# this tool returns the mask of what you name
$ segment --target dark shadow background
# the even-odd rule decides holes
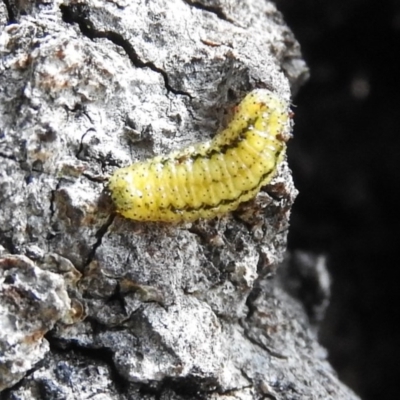
[[[295,99],[295,137],[289,145],[289,160],[300,195],[296,201],[291,221],[290,248],[326,254],[334,282],[331,304],[321,330],[321,341],[329,349],[330,359],[341,379],[351,387],[365,400],[400,399],[400,329],[399,325],[400,305],[399,253],[400,155],[400,1],[390,0],[373,1],[369,0],[277,0],[277,4],[301,45],[304,56],[311,70],[311,78]]]

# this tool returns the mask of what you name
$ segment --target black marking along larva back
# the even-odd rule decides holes
[[[127,218],[136,220],[173,222],[192,221],[202,218],[211,218],[236,209],[239,204],[256,196],[261,187],[269,183],[275,174],[278,164],[282,161],[286,148],[286,142],[290,137],[290,111],[287,103],[271,92],[265,89],[258,89],[249,93],[237,107],[233,117],[227,128],[218,133],[212,140],[199,143],[166,156],[160,156],[116,170],[110,179],[108,185],[118,212]]]

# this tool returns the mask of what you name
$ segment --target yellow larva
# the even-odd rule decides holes
[[[290,137],[290,110],[288,104],[275,94],[265,89],[258,89],[249,93],[237,107],[233,117],[227,128],[218,133],[212,140],[197,144],[165,156],[159,156],[143,162],[138,162],[124,168],[117,169],[111,177],[108,186],[117,210],[123,216],[134,220],[171,222],[192,221],[202,218],[208,219],[235,210],[239,204],[254,197],[260,189],[271,181],[279,163],[283,158],[286,148],[286,142]]]

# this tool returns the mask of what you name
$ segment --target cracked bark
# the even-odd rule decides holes
[[[284,256],[290,209],[296,195],[287,163],[283,162],[274,180],[253,200],[234,213],[214,220],[177,225],[135,223],[115,215],[105,188],[108,175],[117,167],[211,137],[225,122],[237,100],[254,87],[269,87],[288,100],[308,74],[297,44],[272,2],[219,0],[189,1],[52,1],[24,2],[9,0],[0,3],[0,227],[1,283],[0,385],[4,398],[33,399],[54,398],[77,399],[91,397],[114,399],[328,399],[356,399],[335,377],[301,303],[288,294],[289,269],[280,265],[278,277],[271,279]],[[319,264],[317,277],[324,273]]]

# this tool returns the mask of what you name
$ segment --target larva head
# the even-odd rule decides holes
[[[274,133],[278,139],[285,142],[291,138],[290,130],[291,132],[290,109],[288,103],[276,94],[266,89],[256,89],[249,93],[238,106],[238,110],[234,119],[238,125],[248,126],[250,124],[259,124],[255,128],[262,131],[267,130]]]

